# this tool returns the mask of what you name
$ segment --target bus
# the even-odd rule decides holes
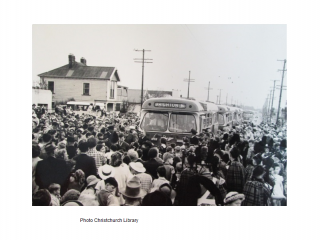
[[[243,113],[243,122],[246,123],[250,123],[252,122],[254,118],[255,112],[251,110],[244,110]]]
[[[238,125],[242,123],[242,109],[237,107],[229,107],[230,109],[230,111],[232,115],[232,126],[234,126]]]
[[[203,132],[203,130],[210,132],[216,132],[218,129],[218,115],[217,117],[218,108],[215,104],[208,102],[179,98],[167,98],[154,98],[146,100],[143,104],[141,110],[139,128],[140,131],[144,130],[146,134],[154,144],[159,145],[161,137],[165,137],[167,140],[167,144],[175,143],[178,145],[182,145],[184,137],[191,137],[191,129],[195,129],[199,133]]]
[[[230,108],[229,106],[223,105],[218,105],[219,110],[218,113],[218,121],[219,127],[217,127],[221,130],[224,130],[229,127],[232,127],[233,125],[233,112]]]
[[[83,102],[70,101],[66,103],[68,104],[67,105],[68,109],[70,106],[72,110],[75,111],[87,111],[88,107],[90,106],[90,102]]]

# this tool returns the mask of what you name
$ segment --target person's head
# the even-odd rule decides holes
[[[34,195],[33,193],[32,200],[32,206],[51,206],[51,197],[50,192],[46,189],[39,189]]]
[[[261,153],[257,153],[259,154],[254,155],[252,159],[252,163],[254,166],[259,165],[261,164],[262,160]]]
[[[149,149],[148,154],[149,159],[152,159],[158,157],[159,152],[157,148],[155,147],[151,147],[153,148]]]
[[[259,165],[254,168],[252,177],[258,179],[262,179],[266,172],[264,168],[262,167],[264,166]]]
[[[97,143],[97,140],[94,138],[88,138],[87,142],[89,149],[91,149],[95,147],[96,147]]]
[[[230,151],[230,155],[232,159],[233,160],[237,160],[237,159],[239,156],[239,150],[238,149],[234,147],[234,149],[233,147]]]
[[[229,154],[228,153],[224,153],[222,159],[223,162],[228,163],[230,161]]]
[[[134,175],[142,173],[144,173],[146,170],[141,162],[132,162],[130,163],[129,164],[129,168],[131,173]]]
[[[85,153],[88,151],[88,143],[85,141],[80,141],[79,143],[79,147],[78,145],[80,152]]]
[[[281,168],[279,164],[278,163],[274,163],[272,167],[273,167],[274,171],[274,175],[275,174],[279,175],[281,170]]]
[[[171,153],[167,152],[165,154],[164,152],[163,158],[164,162],[168,163],[172,165],[173,163],[173,155]]]
[[[104,145],[105,144],[97,144],[96,146],[96,150],[101,152],[104,153],[105,153],[106,149]]]
[[[48,143],[52,140],[52,136],[50,134],[46,133],[45,134],[44,133],[42,137],[43,141],[43,142]]]
[[[128,153],[129,158],[130,156],[131,161],[134,161],[138,159],[139,157],[137,152],[133,149],[129,149],[127,155]]]
[[[119,141],[122,142],[124,141],[124,134],[123,133],[119,133],[118,137],[119,135]]]
[[[153,191],[155,192],[149,193],[143,198],[141,206],[172,206],[172,203],[170,199],[164,192],[158,191]]]
[[[131,161],[131,158],[127,155],[123,157],[122,162],[128,165]]]
[[[37,144],[32,144],[32,158],[34,158],[39,157],[41,150],[39,145]]]
[[[61,205],[62,204],[68,201],[73,200],[78,200],[79,196],[80,196],[80,192],[74,189],[71,189],[67,191],[62,197],[60,203],[61,201]]]
[[[70,182],[76,182],[80,184],[80,185],[84,183],[86,179],[85,178],[85,173],[80,169],[79,169],[74,172],[76,173],[72,173],[70,177]]]
[[[45,148],[45,150],[48,156],[54,156],[54,155],[56,148],[54,145],[50,144],[51,145],[47,145]]]
[[[66,149],[57,149],[55,152],[55,158],[64,160],[68,160],[67,153]]]
[[[111,156],[111,160],[110,165],[114,167],[119,167],[122,163],[122,154],[119,152],[114,152]]]
[[[146,136],[146,134],[144,130],[143,129],[140,133],[140,135],[142,138]]]
[[[105,190],[108,192],[114,192],[117,187],[118,187],[118,183],[114,177],[109,177],[111,178],[108,178],[104,180],[105,186]]]
[[[61,187],[60,185],[56,183],[53,183],[49,185],[48,189],[50,193],[55,195],[60,196],[60,191]]]
[[[241,206],[242,201],[246,198],[245,197],[244,194],[241,194],[237,192],[229,192],[226,196],[224,200],[224,201],[225,206]]]
[[[166,173],[166,170],[164,166],[159,166],[157,169],[158,178],[159,177],[165,177]]]

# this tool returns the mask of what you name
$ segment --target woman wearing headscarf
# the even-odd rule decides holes
[[[68,190],[73,189],[74,189],[80,192],[82,191],[84,186],[85,180],[85,173],[80,169],[79,169],[74,172],[76,173],[72,173],[69,180]]]

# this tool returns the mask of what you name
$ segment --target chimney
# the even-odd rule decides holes
[[[87,64],[86,59],[82,57],[80,61],[82,61],[80,62],[86,66],[87,66]]]
[[[71,52],[68,56],[69,62],[69,68],[72,68],[74,65],[75,61],[75,57]]]

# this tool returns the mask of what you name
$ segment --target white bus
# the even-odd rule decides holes
[[[183,137],[191,137],[191,129],[195,129],[199,134],[204,130],[209,132],[213,132],[217,131],[218,127],[217,115],[218,109],[217,105],[212,103],[179,98],[169,98],[155,98],[149,99],[142,104],[141,117],[139,125],[140,130],[144,130],[153,143],[159,144],[159,140],[162,136],[167,138],[167,143],[173,143],[182,144]]]

